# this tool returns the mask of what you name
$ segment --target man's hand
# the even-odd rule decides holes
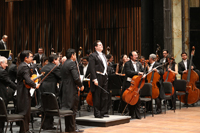
[[[186,73],[187,71],[188,70],[184,70],[183,73]]]
[[[39,83],[36,87],[36,89],[39,89],[40,85]]]
[[[94,83],[97,87],[98,86],[98,82],[99,81],[95,80]]]
[[[139,72],[138,75],[143,75],[143,72]]]
[[[82,92],[84,90],[84,86],[83,85],[80,89]]]
[[[155,68],[154,67],[153,71],[157,72],[159,71]]]
[[[194,69],[193,65],[192,67],[191,65],[191,69]]]
[[[169,67],[168,70],[169,71],[171,72],[172,71]]]

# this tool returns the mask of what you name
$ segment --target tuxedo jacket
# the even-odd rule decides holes
[[[83,65],[81,65],[79,66],[80,74],[83,75],[83,67],[84,69]],[[89,67],[89,63],[86,71],[85,78],[87,77],[88,79],[89,75],[88,77],[89,73],[89,68],[88,70]]]
[[[93,80],[96,79],[99,81],[100,80],[101,80],[98,76],[97,71],[103,73],[105,68],[103,64],[103,62],[99,54],[95,51],[94,53],[90,54],[89,59],[89,66],[88,66],[90,74],[90,88],[93,93],[95,90],[95,86]],[[103,54],[104,59],[106,62],[106,66],[107,64],[107,60],[105,56],[105,54]],[[106,71],[107,73],[107,70]]]
[[[60,70],[61,74],[61,79],[62,81],[60,87],[61,87],[60,91],[61,103],[61,108],[66,109],[72,109],[75,113],[77,109],[77,105],[78,101],[77,102],[78,97],[77,93],[78,91],[77,86],[80,87],[82,87],[82,83],[81,82],[80,77],[76,63],[70,59],[69,59],[65,61],[65,62]]]
[[[178,63],[178,73],[182,75],[184,70],[186,70],[185,65],[183,61],[182,61]],[[187,60],[187,69],[189,69],[190,60]],[[192,62],[192,66],[194,67],[193,70],[197,69],[196,68]]]
[[[125,76],[122,89],[123,92],[128,88],[130,87],[131,83],[128,81],[127,80],[128,77],[131,78],[136,75],[138,75],[138,72],[142,72],[143,70],[142,64],[139,62],[136,63],[137,71],[135,71],[133,64],[131,60],[130,60],[126,62],[124,66]]]
[[[32,105],[28,104],[30,103],[29,98],[30,100],[30,89],[26,88],[23,81],[25,81],[26,84],[33,88],[36,88],[36,84],[30,79],[32,74],[29,67],[25,62],[21,62],[19,66],[18,65],[17,76],[17,98],[16,96],[17,100],[17,109],[19,114],[25,115],[30,107]]]
[[[17,89],[17,87],[15,83],[11,81],[6,70],[4,70],[1,66],[0,68],[0,97],[2,97],[6,105],[7,105],[9,101],[8,100],[8,99],[7,90],[8,92],[7,88],[8,86],[15,90]]]
[[[6,50],[5,49],[5,48],[4,44],[2,40],[0,40],[0,49]]]

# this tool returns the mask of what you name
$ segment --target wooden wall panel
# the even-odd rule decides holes
[[[32,0],[20,2],[5,2],[5,0],[0,0],[0,5],[4,8],[0,8],[0,36],[6,33],[9,37],[8,43],[8,48],[10,48],[15,55],[19,52],[25,49],[29,49],[35,53],[39,47],[44,47],[46,55],[49,55],[51,47],[55,48],[55,52],[64,51],[70,47],[75,48],[78,53],[79,46],[83,47],[83,52],[82,56],[85,55],[85,51],[88,49],[94,50],[92,45],[94,41],[98,39],[102,41],[104,45],[104,50],[109,45],[111,49],[111,54],[113,54],[117,63],[121,54],[127,54],[133,50],[137,50],[141,54],[141,0]],[[8,17],[10,15],[13,17]]]

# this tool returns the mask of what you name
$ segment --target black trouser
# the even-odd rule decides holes
[[[75,117],[76,119],[76,113],[78,109],[79,101],[79,97],[77,93],[76,96],[76,97],[74,101],[73,102],[73,106],[71,110],[72,110],[74,115],[72,116],[66,116],[65,119],[65,132],[72,132],[76,130],[76,122]],[[63,108],[61,109],[65,109],[67,108]]]
[[[53,123],[54,121],[53,116],[50,116],[46,115],[45,118],[42,128],[43,129],[48,129],[53,127]],[[41,120],[42,122],[44,118],[44,114],[42,114],[42,118]]]
[[[134,105],[128,105],[129,111],[129,116],[136,117],[136,118],[140,118],[140,102],[141,104],[140,98],[137,103]]]
[[[103,90],[97,86],[95,86],[95,90],[96,91],[92,92],[93,98],[94,116],[97,117],[102,116],[107,113],[108,113],[108,105],[107,107],[108,94]],[[98,85],[100,86],[106,90],[107,90],[107,84],[108,80],[107,79],[107,75],[102,75],[98,74]]]
[[[24,116],[24,120],[25,128],[26,131],[24,131],[24,129],[23,122],[20,122],[20,133],[23,133],[29,130],[29,123],[31,118],[30,114],[31,110],[31,98],[30,96],[28,100],[30,101],[28,101],[29,103],[28,111],[27,112]]]

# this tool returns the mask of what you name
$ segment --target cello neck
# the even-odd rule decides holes
[[[195,51],[195,47],[193,45],[191,53],[191,59],[190,60],[188,72],[187,79],[188,83],[190,81],[191,71],[192,61]]]

